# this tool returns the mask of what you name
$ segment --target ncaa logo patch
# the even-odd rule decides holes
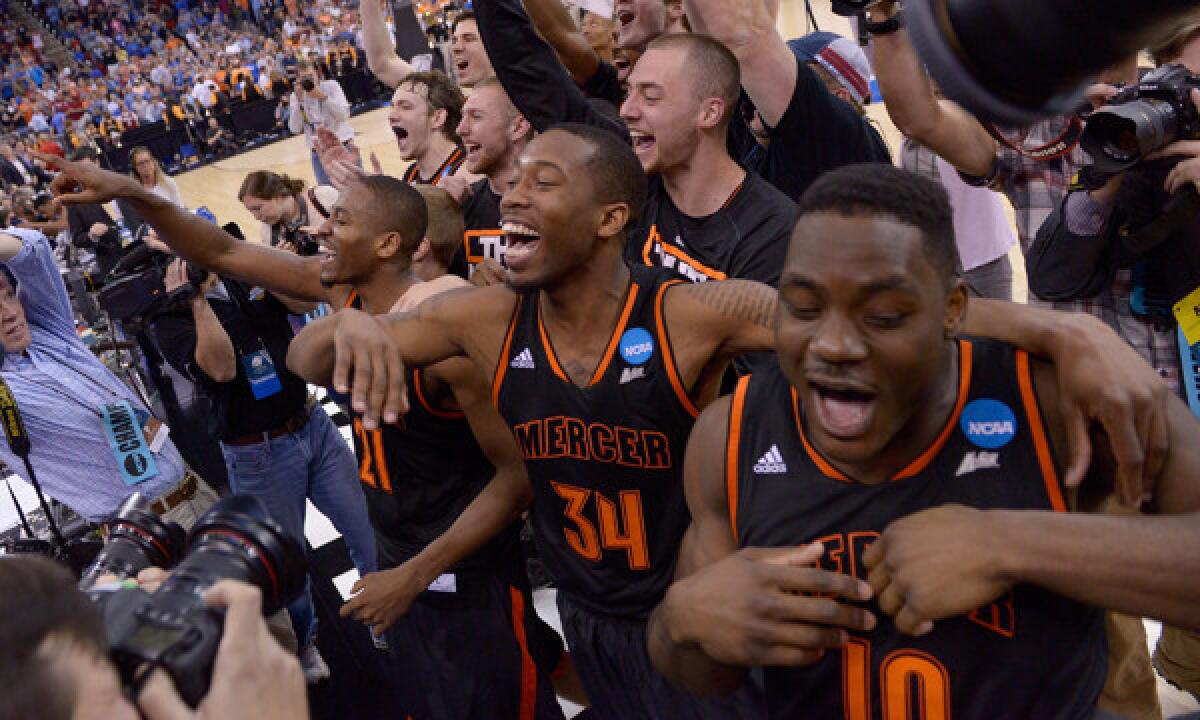
[[[654,351],[654,345],[653,338],[647,330],[639,327],[627,330],[621,337],[619,345],[621,355],[625,361],[631,365],[643,365],[651,359]]]
[[[1015,437],[1017,424],[1013,411],[1005,404],[995,399],[975,399],[965,406],[960,417],[960,425],[963,432],[972,443],[979,447],[987,449],[995,449],[1005,446]]]

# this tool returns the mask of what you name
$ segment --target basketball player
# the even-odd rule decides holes
[[[397,669],[395,679],[406,712],[419,718],[563,717],[547,675],[563,657],[560,640],[535,615],[520,548],[518,516],[528,501],[529,485],[519,452],[500,416],[491,408],[489,383],[468,361],[460,359],[411,372],[409,414],[382,427],[369,418],[354,417],[354,442],[368,510],[378,541],[380,570],[357,581],[356,595],[341,611],[386,634]],[[238,242],[215,226],[156,198],[116,175],[73,163],[62,163],[66,183],[76,181],[92,191],[127,198],[164,241],[195,264],[296,297],[380,313],[407,307],[425,288],[412,275],[412,255],[423,247],[427,213],[421,194],[399,180],[385,176],[364,177],[341,194],[318,232],[325,252],[319,257],[304,257],[252,243]],[[489,512],[491,496],[511,497],[514,492],[527,498],[501,513]],[[473,515],[459,517],[477,496],[484,499]],[[444,533],[453,526],[463,533]]]
[[[1067,511],[1092,507],[1113,490],[1112,457],[1100,436],[1092,471],[1076,497],[1060,481],[1065,433],[1054,366],[1006,343],[956,338],[967,312],[967,292],[954,273],[956,254],[950,208],[943,189],[931,181],[892,167],[859,165],[838,169],[818,180],[804,198],[780,288],[776,330],[779,365],[742,379],[734,395],[711,404],[695,425],[684,470],[691,521],[680,558],[680,577],[650,622],[650,648],[656,666],[686,687],[707,692],[738,686],[750,666],[764,666],[770,718],[846,717],[865,718],[1093,718],[1107,670],[1102,607],[1192,627],[1200,626],[1200,592],[1193,580],[1200,564],[1192,549],[1200,544],[1200,427],[1173,398],[1168,412],[1170,449],[1148,508],[1163,517],[1078,516]]]
[[[532,127],[518,111],[495,78],[488,78],[477,84],[463,107],[463,118],[456,129],[466,151],[465,168],[470,174],[485,176],[471,185],[462,175],[446,178],[442,186],[458,200],[463,209],[466,232],[460,256],[464,267],[469,264],[472,272],[482,264],[490,265],[488,272],[495,281],[503,278],[502,264],[504,247],[500,219],[500,199],[516,171],[516,160],[534,134]]]
[[[533,486],[531,521],[543,560],[556,581],[565,634],[594,710],[600,718],[651,717],[674,718],[756,716],[745,696],[721,707],[675,690],[649,663],[643,633],[648,611],[659,601],[671,576],[687,518],[680,478],[682,444],[698,411],[715,397],[718,380],[733,355],[772,348],[775,293],[765,285],[741,281],[687,284],[656,268],[630,267],[623,262],[624,229],[645,198],[645,176],[633,151],[615,134],[588,126],[564,125],[531,140],[518,163],[517,177],[501,203],[506,241],[507,284],[440,295],[411,313],[382,319],[348,310],[310,325],[292,345],[288,366],[306,378],[352,392],[352,403],[367,417],[393,422],[404,408],[405,372],[397,361],[419,366],[462,355],[493,375],[492,399],[517,436]],[[1074,396],[1101,401],[1100,387],[1159,382],[1151,373],[1131,373],[1124,367],[1069,374],[1090,381],[1103,374],[1104,382]],[[1128,357],[1129,350],[1085,321],[1076,330],[1046,334],[1057,342],[1072,341],[1083,328],[1105,347],[1100,363]],[[1052,314],[1013,312],[1007,304],[995,324],[1048,317]]]
[[[396,88],[388,115],[389,124],[395,136],[402,160],[413,161],[401,178],[408,183],[437,185],[448,177],[457,173],[464,163],[466,155],[455,130],[461,120],[464,97],[461,91],[444,73],[433,71],[409,74]]]

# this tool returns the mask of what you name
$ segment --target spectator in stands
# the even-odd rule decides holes
[[[117,224],[101,204],[72,204],[67,209],[68,228],[72,244],[77,248],[92,251],[95,255],[98,272],[102,276],[107,274],[120,258],[121,252],[121,240]],[[81,147],[72,154],[71,160],[99,164],[99,153],[94,147]]]
[[[228,130],[221,126],[216,117],[209,117],[205,131],[204,140],[209,153],[218,157],[224,157],[234,153],[237,147],[232,135]]]

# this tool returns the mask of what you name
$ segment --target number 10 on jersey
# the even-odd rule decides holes
[[[604,550],[625,551],[631,570],[646,570],[650,567],[641,497],[639,490],[621,491],[615,502],[596,491],[567,484],[551,482],[553,489],[567,504],[563,512],[570,525],[564,526],[564,533],[569,546],[583,557],[593,562],[600,562]],[[597,523],[585,516],[585,511],[594,504]]]

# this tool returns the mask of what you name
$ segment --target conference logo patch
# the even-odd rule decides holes
[[[1013,411],[1004,403],[991,399],[976,399],[967,404],[963,410],[960,419],[960,425],[963,432],[970,441],[977,446],[986,449],[995,449],[1005,446],[1015,437],[1017,424]]]
[[[649,361],[653,354],[654,350],[653,338],[647,330],[639,327],[627,330],[621,337],[619,345],[621,355],[626,362],[634,366],[642,365]]]

